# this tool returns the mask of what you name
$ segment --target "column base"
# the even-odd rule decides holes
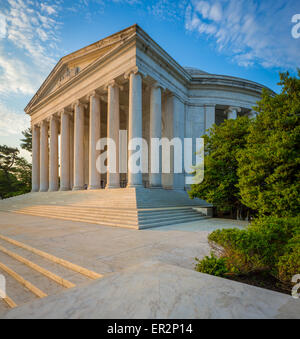
[[[68,187],[62,187],[58,190],[64,192],[64,191],[68,191],[72,190]]]
[[[35,193],[39,192],[39,188],[35,189],[33,189],[32,188],[31,193]]]
[[[162,185],[149,185],[149,189],[163,189]]]
[[[48,188],[42,188],[42,190],[41,188],[39,192],[44,192],[42,193],[48,192]]]
[[[58,188],[49,188],[48,192],[57,192],[58,190]]]
[[[120,189],[120,185],[106,185],[105,189]]]
[[[128,184],[126,188],[139,188],[140,189],[145,187],[141,184]]]
[[[77,186],[73,187],[74,188],[71,190],[76,191],[84,190],[84,186],[80,187],[82,186]]]
[[[99,185],[92,186],[94,185],[90,186],[88,186],[88,190],[97,190],[101,189],[101,186]]]

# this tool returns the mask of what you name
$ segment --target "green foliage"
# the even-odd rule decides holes
[[[206,256],[204,259],[200,260],[197,258],[195,259],[197,262],[195,266],[195,270],[199,272],[208,274],[221,277],[224,277],[228,272],[226,264],[226,259],[224,258],[217,258],[212,252],[211,257]]]
[[[222,125],[213,127],[210,131],[210,135],[205,137],[205,178],[202,184],[192,185],[190,193],[191,198],[198,197],[211,203],[221,211],[231,211],[232,216],[241,211],[245,214],[265,216],[271,215],[280,217],[300,215],[300,176],[299,172],[300,164],[299,150],[300,146],[300,69],[298,77],[291,77],[288,72],[280,75],[281,94],[275,95],[266,90],[263,91],[262,99],[254,109],[259,113],[256,119],[239,118],[235,120],[227,120]]]
[[[218,127],[214,126],[209,135],[205,137],[206,148],[205,181],[199,185],[193,185],[190,194],[191,198],[198,197],[206,200],[222,210],[229,210],[233,208],[237,210],[246,208],[260,216],[253,221],[247,230],[230,229],[215,231],[209,236],[209,240],[215,251],[219,251],[221,259],[225,259],[227,272],[245,275],[254,271],[262,271],[271,274],[284,283],[289,283],[293,275],[300,273],[300,178],[299,170],[300,164],[299,150],[300,146],[300,69],[297,77],[291,77],[288,72],[280,75],[280,83],[282,90],[280,94],[275,95],[265,90],[262,95],[262,99],[254,109],[259,113],[256,119],[239,118],[235,121],[230,120]],[[201,264],[201,270],[209,268],[209,263],[218,262],[217,258],[205,259]],[[211,273],[216,273],[212,268]]]
[[[288,73],[280,74],[282,88],[282,92],[278,95],[273,96],[270,92],[264,91],[262,98],[255,110],[259,112],[258,118],[250,124],[246,147],[238,152],[238,172],[239,180],[238,187],[241,197],[241,202],[250,208],[259,211],[259,215],[272,215],[281,217],[286,216],[295,216],[299,214],[300,210],[300,197],[299,193],[300,183],[300,177],[299,173],[300,163],[299,151],[300,147],[300,70],[299,77],[290,77]]]
[[[222,125],[218,126],[214,125],[209,134],[204,136],[205,142],[205,177],[203,183],[192,186],[189,193],[191,198],[201,198],[212,204],[222,211],[231,211],[233,216],[239,210],[247,210],[246,206],[241,203],[241,199],[238,187],[238,177],[237,173],[238,167],[237,155],[239,150],[244,149],[251,121],[246,117],[240,117],[236,120],[226,120]]]
[[[18,149],[6,146],[7,145],[0,145],[0,170],[2,170],[5,172],[9,171],[14,166],[16,158],[19,153]]]
[[[22,149],[26,150],[31,153],[32,153],[32,132],[31,128],[29,128],[23,131],[22,132],[22,133],[24,137],[25,138],[21,139],[21,145],[20,145]]]
[[[236,272],[240,274],[245,274],[258,270],[267,271],[274,276],[283,282],[290,282],[293,275],[299,274],[300,256],[300,217],[289,218],[267,217],[263,217],[255,220],[247,230],[231,229],[217,230],[209,235],[209,240],[214,247],[216,244],[222,247],[222,257],[227,259],[227,269],[232,272]]]
[[[285,254],[279,258],[277,265],[278,276],[281,281],[290,281],[292,276],[293,277],[295,274],[299,274],[300,270],[300,235],[293,237],[288,243],[285,249],[286,249]]]
[[[16,149],[8,147],[4,145],[5,146],[0,146],[0,198],[3,199],[18,195],[23,194],[30,192],[31,188],[31,165],[23,158],[18,156],[19,151]]]

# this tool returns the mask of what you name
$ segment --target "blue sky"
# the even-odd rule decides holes
[[[29,126],[29,119],[22,111],[51,70],[62,56],[90,44],[131,25],[137,23],[177,61],[183,66],[197,67],[211,73],[231,75],[246,78],[263,84],[278,92],[278,71],[288,70],[293,73],[300,64],[300,39],[293,38],[291,32],[293,27],[292,18],[295,14],[300,14],[300,2],[293,0],[180,0],[176,1],[166,0],[53,0],[49,1],[23,0],[0,0],[0,144],[4,143],[13,146],[18,146],[22,130]]]

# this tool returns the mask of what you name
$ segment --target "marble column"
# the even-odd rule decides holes
[[[84,106],[81,102],[77,101],[74,106],[74,185],[73,190],[84,190]]]
[[[60,190],[62,191],[66,191],[70,190],[70,115],[68,112],[64,111],[62,112],[61,113],[61,132],[60,155]]]
[[[100,174],[97,169],[96,166],[97,157],[99,156],[99,152],[96,148],[97,143],[100,138],[100,116],[101,112],[100,111],[101,107],[100,102],[100,98],[94,91],[90,96],[90,108],[89,131],[89,139],[90,137],[89,144],[89,183],[88,190],[100,189]]]
[[[215,105],[206,105],[204,106],[205,110],[205,126],[206,134],[210,133],[207,131],[210,129],[211,129],[216,122],[216,116],[215,109]]]
[[[32,128],[32,192],[38,192],[40,188],[40,129],[37,125],[33,125]]]
[[[41,124],[40,139],[40,192],[47,192],[49,188],[49,156],[48,135],[48,123],[45,119]]]
[[[50,181],[49,186],[49,191],[57,191],[58,189],[58,125],[57,116],[53,115],[50,120],[50,173],[49,177]]]
[[[181,141],[181,146],[179,150],[178,148],[178,153],[181,152],[182,156],[181,162],[181,173],[176,173],[175,162],[174,160],[178,161],[178,165],[180,165],[179,159],[178,158],[179,154],[177,154],[175,148],[171,152],[172,164],[171,168],[173,173],[173,187],[172,185],[173,190],[184,190],[185,185],[184,162],[184,139],[185,131],[184,133],[185,115],[185,107],[184,102],[180,100],[178,96],[174,95],[171,95],[168,100],[172,102],[171,106],[173,115],[173,138],[179,138]]]
[[[141,74],[135,71],[129,74],[129,116],[128,133],[129,141],[135,138],[142,138],[142,78]],[[129,151],[128,170],[128,187],[142,187],[142,173],[132,173],[130,169],[134,166],[131,159],[131,155],[136,151]]]
[[[107,120],[107,138],[114,140],[115,144],[115,149],[110,148],[108,144],[107,155],[108,166],[107,179],[107,183],[106,188],[120,188],[119,158],[119,140],[120,118],[119,95],[119,87],[114,80],[108,84],[108,97]],[[109,167],[113,162],[115,165],[115,173],[109,171]]]
[[[238,113],[241,112],[241,108],[237,107],[229,107],[226,112],[227,114],[227,120],[232,119],[236,120],[238,116]]]
[[[157,138],[161,139],[162,135],[162,96],[161,89],[156,82],[151,88],[150,99],[150,150],[151,148],[151,142],[152,138]],[[151,188],[160,188],[162,185],[162,175],[160,171],[161,165],[161,151],[159,151],[159,154],[153,154],[150,151],[151,157],[150,155],[151,167],[149,177],[149,183]],[[159,162],[159,173],[152,173],[153,168],[154,156]]]
[[[74,185],[74,127],[73,114],[68,116],[70,117],[69,125],[69,164],[70,190],[72,190]]]
[[[248,115],[249,119],[253,119],[257,117],[257,112],[256,112],[252,110],[248,113]]]

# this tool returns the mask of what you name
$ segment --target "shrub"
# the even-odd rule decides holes
[[[226,263],[227,271],[240,274],[246,274],[255,271],[266,271],[285,283],[290,281],[293,275],[300,273],[300,217],[288,218],[264,217],[254,221],[249,228],[245,230],[233,229],[217,230],[209,235],[209,240],[213,248],[219,251],[221,258],[226,259]]]
[[[212,253],[211,252],[211,257],[206,256],[204,259],[200,260],[196,258],[197,263],[195,266],[195,270],[199,272],[208,274],[221,277],[224,277],[228,272],[226,264],[226,259],[224,258],[218,258]]]
[[[280,281],[288,283],[291,282],[292,277],[295,275],[300,273],[300,237],[299,235],[295,237],[291,239],[291,240],[286,247],[286,250],[284,255],[280,257],[278,262],[277,265],[278,277]]]

